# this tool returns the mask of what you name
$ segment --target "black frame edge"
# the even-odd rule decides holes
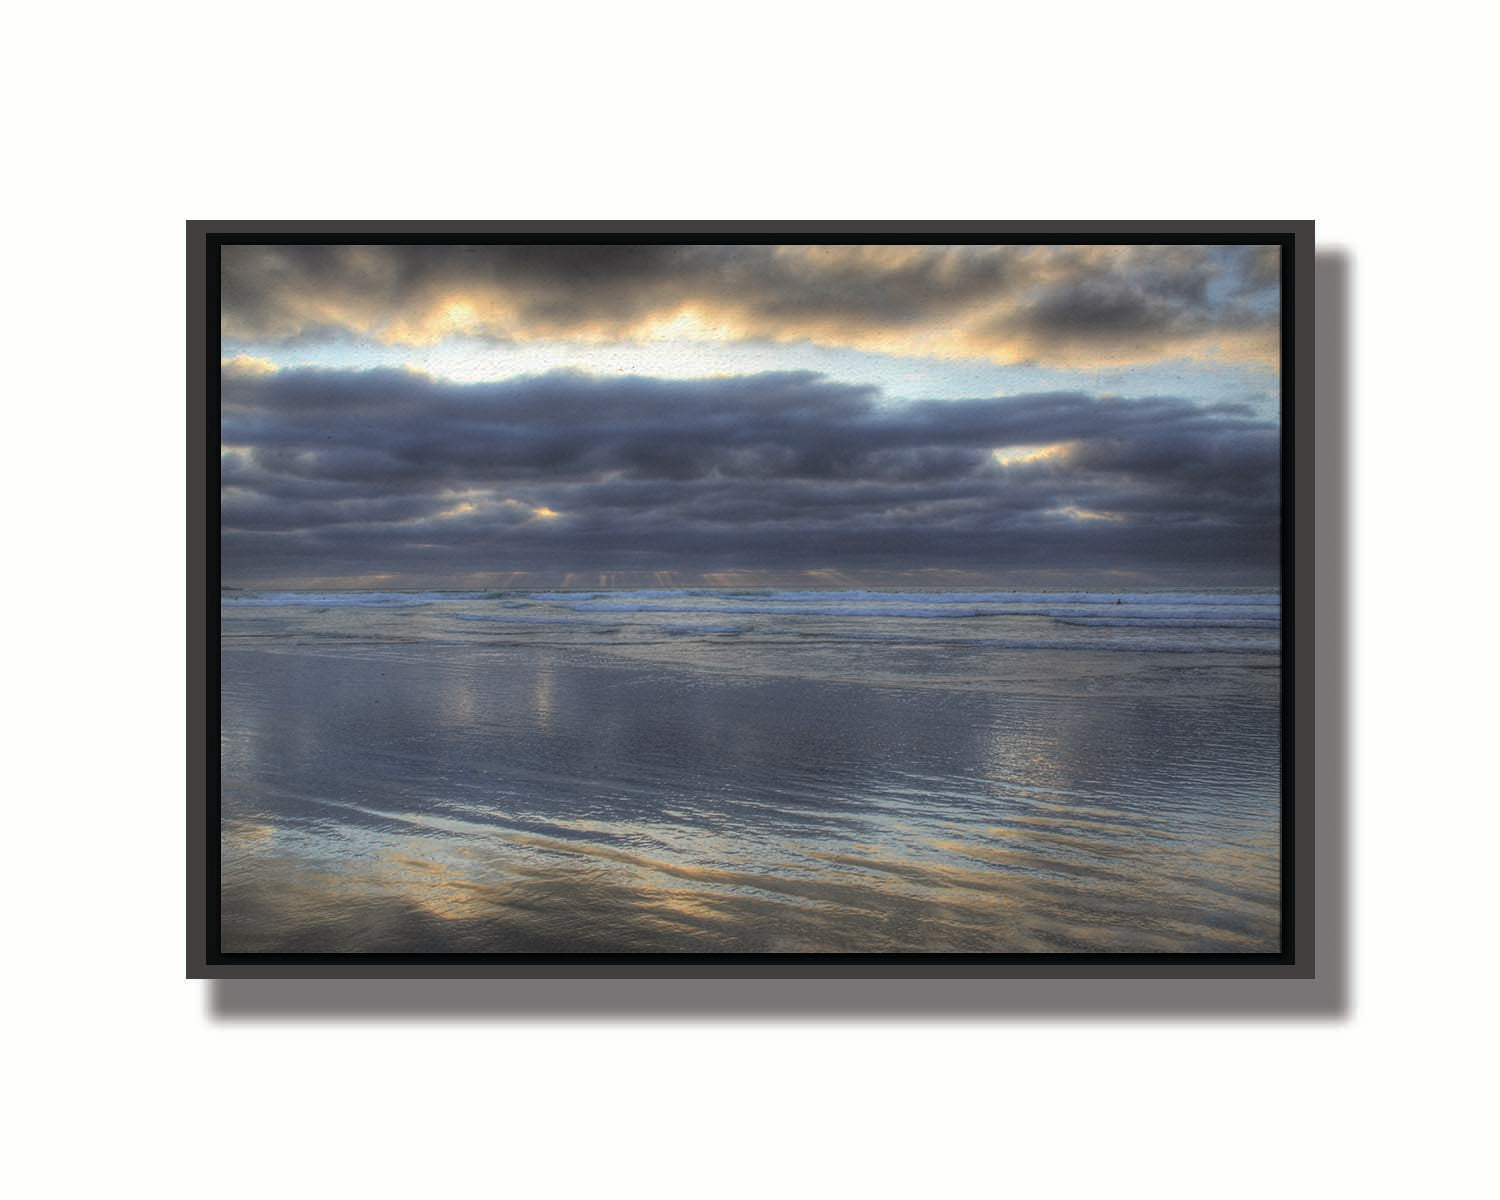
[[[205,670],[209,649],[209,611],[203,599],[209,594],[207,513],[208,468],[200,453],[208,431],[207,408],[208,340],[201,335],[209,315],[206,234],[199,222],[188,222],[186,246],[187,296],[186,315],[187,412],[186,417],[186,529],[188,552],[186,579],[187,672],[186,711],[187,754],[186,777],[187,896],[186,965],[188,979],[212,977],[207,964],[208,925],[207,862],[209,771],[206,718],[209,699]]]
[[[961,220],[927,221],[420,221],[187,220],[187,591],[187,978],[228,980],[529,979],[788,979],[1308,980],[1317,978],[1315,897],[1314,554],[1314,220],[1255,221]],[[660,956],[513,956],[506,962],[450,962],[437,955],[361,955],[358,962],[327,962],[340,956],[222,956],[208,926],[217,909],[209,834],[218,796],[207,746],[212,677],[209,598],[218,584],[210,575],[217,539],[207,520],[218,504],[208,488],[208,457],[197,458],[211,434],[207,407],[216,394],[208,351],[217,344],[217,304],[209,299],[217,277],[217,247],[253,236],[405,235],[511,234],[792,233],[975,233],[1092,236],[1161,234],[1164,241],[1213,236],[1262,236],[1292,250],[1283,261],[1283,593],[1292,600],[1283,643],[1284,813],[1291,807],[1294,819],[1283,835],[1292,877],[1286,881],[1282,955],[1106,955],[1068,956],[957,955],[923,956],[766,956],[754,963],[725,961],[729,956],[665,956],[675,961],[639,961]]]

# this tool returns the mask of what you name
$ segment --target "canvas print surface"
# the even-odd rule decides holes
[[[226,954],[1274,954],[1282,931],[1282,247],[1275,244],[407,244],[223,244],[221,248],[218,930]]]

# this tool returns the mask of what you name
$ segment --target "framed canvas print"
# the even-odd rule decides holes
[[[191,621],[188,973],[194,977],[587,974],[908,974],[1307,977],[1311,972],[1311,807],[1298,728],[1298,613],[1309,613],[1310,504],[1311,222],[1043,223],[350,223],[196,221],[188,224]]]

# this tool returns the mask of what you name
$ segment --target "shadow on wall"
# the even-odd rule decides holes
[[[503,1021],[639,1020],[644,1021],[913,1020],[962,1021],[1130,1019],[1144,1020],[1342,1020],[1350,1012],[1349,813],[1348,781],[1350,600],[1349,509],[1351,262],[1342,251],[1319,251],[1316,260],[1314,495],[1300,497],[1298,537],[1312,536],[1316,550],[1313,678],[1297,681],[1299,712],[1312,705],[1316,730],[1313,769],[1316,816],[1317,979],[1302,981],[1238,980],[1156,980],[616,979],[564,978],[497,980],[214,980],[208,992],[209,1016],[220,1021],[332,1020]]]

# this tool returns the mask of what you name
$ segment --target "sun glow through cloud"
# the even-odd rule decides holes
[[[1073,521],[1090,522],[1096,521],[1119,522],[1126,520],[1121,514],[1104,511],[1092,510],[1073,505],[1069,505],[1048,511],[1054,514],[1066,517]]]
[[[999,448],[992,451],[992,458],[998,465],[1005,467],[1062,461],[1073,451],[1074,442],[1061,442],[1052,445],[1036,446],[1015,446]]]

